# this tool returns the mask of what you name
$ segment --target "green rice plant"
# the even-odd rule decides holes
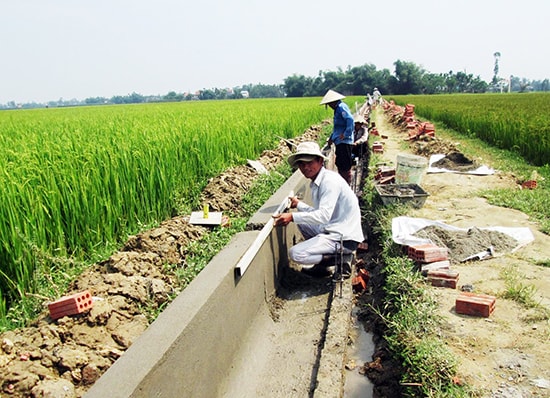
[[[550,135],[546,111],[550,98],[548,92],[522,95],[442,95],[395,97],[403,102],[422,104],[414,109],[422,113],[424,117],[433,117],[440,121],[436,126],[436,136],[451,140],[460,139],[461,149],[469,158],[478,159],[483,153],[483,160],[498,171],[514,176],[518,184],[517,189],[499,189],[480,192],[490,203],[497,206],[513,208],[524,212],[539,224],[539,229],[546,234],[550,233],[550,165],[547,161],[550,157],[550,147],[546,145],[547,139]],[[523,135],[530,145],[535,144],[543,159],[542,166],[536,166],[534,158],[519,151],[527,146],[516,141],[506,148],[494,146],[494,143],[489,143],[473,131],[470,123],[476,118],[488,123],[492,120],[501,132],[495,133],[494,137],[506,136],[518,138]],[[519,189],[520,182],[535,179],[538,184],[536,189]],[[514,127],[510,128],[511,124],[501,120],[511,114],[515,115]],[[530,123],[531,127],[527,131],[520,126]],[[501,138],[492,141],[502,143]],[[523,117],[528,120],[519,123]],[[452,128],[446,127],[452,124]]]
[[[5,316],[10,304],[37,288],[35,270],[53,267],[63,259],[90,262],[107,255],[129,235],[165,219],[197,207],[201,191],[211,177],[227,168],[256,158],[263,150],[274,147],[280,137],[291,138],[301,133],[309,126],[329,116],[324,108],[318,105],[318,99],[278,99],[186,102],[178,103],[4,111],[0,113],[0,204],[0,317]]]
[[[463,134],[475,136],[499,148],[511,150],[520,154],[529,162],[538,166],[548,165],[550,150],[550,93],[540,92],[539,93],[483,94],[418,95],[412,96],[395,96],[387,97],[399,104],[411,103],[415,105],[415,112],[417,116],[441,123]]]

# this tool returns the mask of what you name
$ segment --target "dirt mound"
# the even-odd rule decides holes
[[[428,157],[434,154],[447,154],[453,152],[459,152],[458,145],[449,141],[440,139],[436,137],[425,136],[423,139],[416,141],[410,143],[410,148],[413,153],[419,155],[423,156]]]
[[[518,246],[517,240],[501,232],[490,230],[485,230],[473,227],[465,231],[453,231],[436,226],[428,226],[418,231],[412,235],[422,238],[430,239],[435,244],[441,247],[447,247],[450,260],[457,263],[462,261],[472,255],[486,251],[489,247],[496,253],[506,253]]]
[[[456,171],[463,172],[471,171],[477,169],[480,165],[476,162],[467,158],[464,154],[455,151],[446,154],[443,158],[431,164],[433,167]]]

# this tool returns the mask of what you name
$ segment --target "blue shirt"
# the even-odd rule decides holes
[[[334,110],[333,127],[333,131],[330,138],[335,145],[342,144],[340,143],[349,144],[353,144],[354,140],[354,119],[352,114],[349,108],[346,103],[340,101],[336,108]],[[341,135],[343,135],[344,139],[341,139]]]
[[[297,206],[297,212],[293,213],[293,219],[296,224],[304,224],[319,225],[322,231],[328,234],[331,240],[340,240],[340,233],[343,240],[352,240],[361,243],[364,239],[362,228],[361,216],[358,198],[345,180],[337,173],[322,167],[316,179],[310,183],[312,206],[300,201]]]

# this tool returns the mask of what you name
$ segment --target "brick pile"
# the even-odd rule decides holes
[[[457,288],[459,277],[459,272],[451,269],[448,257],[448,248],[431,244],[421,244],[423,245],[409,246],[407,249],[407,254],[415,263],[420,265],[421,272],[431,286],[455,289]],[[493,312],[495,308],[496,298],[490,295],[480,294],[469,292],[461,292],[456,299],[455,306],[455,313],[473,316],[489,317]]]
[[[413,104],[406,104],[404,107],[397,105],[392,101],[384,103],[383,109],[388,116],[391,123],[403,129],[407,132],[407,138],[404,140],[416,140],[423,136],[434,137],[435,135],[435,127],[432,123],[422,122],[416,118]]]

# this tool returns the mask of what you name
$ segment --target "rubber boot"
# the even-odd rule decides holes
[[[327,277],[333,275],[336,267],[337,255],[333,254],[324,254],[320,263],[316,264],[311,267],[302,267],[301,272],[309,276],[314,277],[322,278]]]

